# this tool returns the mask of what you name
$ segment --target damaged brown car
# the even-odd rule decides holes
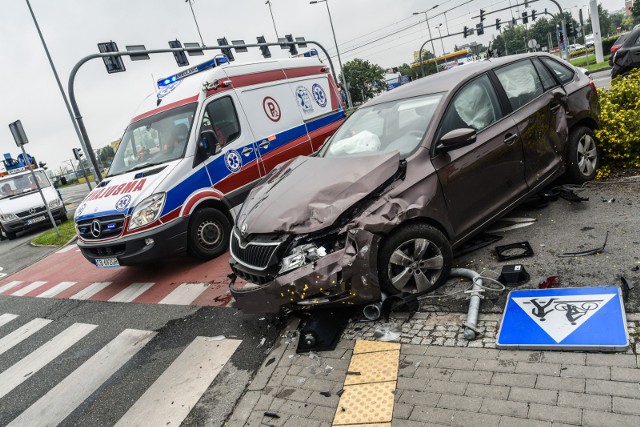
[[[231,238],[231,291],[241,309],[248,312],[277,312],[283,307],[296,310],[317,307],[367,303],[379,299],[381,291],[391,294],[401,292],[426,293],[447,281],[455,249],[526,198],[564,174],[576,183],[594,179],[599,159],[593,130],[598,127],[596,89],[586,75],[549,54],[528,54],[471,64],[405,85],[372,100],[352,114],[314,157],[299,157],[278,166],[250,193],[239,214]]]

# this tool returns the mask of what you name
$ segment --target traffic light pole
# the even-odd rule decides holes
[[[423,61],[422,52],[425,47],[428,43],[433,43],[433,41],[438,40],[442,40],[442,39],[458,35],[464,34],[464,31],[462,32],[448,34],[444,36],[433,38],[431,38],[423,43],[419,51],[419,56],[420,66],[422,77],[425,77],[425,73]],[[434,62],[436,66],[436,70],[438,66],[436,60],[437,58],[438,57],[434,57]],[[435,52],[434,55],[435,56]]]
[[[84,151],[88,156],[92,166],[96,173],[96,183],[102,181],[103,178],[100,172],[95,154],[92,147],[81,113],[76,100],[75,91],[75,79],[79,70],[84,64],[93,59],[108,57],[137,56],[146,54],[147,55],[163,53],[186,52],[194,51],[215,50],[257,47],[280,46],[296,46],[299,42],[292,42],[284,41],[282,42],[234,45],[210,46],[182,48],[173,48],[146,50],[124,51],[93,54],[82,58],[73,68],[70,74],[68,85],[69,100],[73,111],[73,115],[80,133],[80,142]],[[330,69],[336,83],[338,82],[334,67],[330,57],[326,49],[320,43],[313,41],[304,41],[304,43],[314,45],[321,49],[329,63]]]

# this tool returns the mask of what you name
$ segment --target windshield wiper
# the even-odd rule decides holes
[[[121,172],[107,175],[106,177],[111,177],[115,176],[134,171],[146,168],[148,167],[160,165],[164,163],[165,162],[154,162],[152,163],[144,163],[136,166],[126,171]]]

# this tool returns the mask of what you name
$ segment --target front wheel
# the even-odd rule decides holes
[[[8,240],[12,240],[16,238],[17,236],[15,232],[13,232],[5,231],[5,234]]]
[[[580,184],[594,179],[600,163],[599,153],[595,136],[592,130],[585,126],[580,126],[571,130],[568,143],[566,165],[567,163],[567,176],[572,183]]]
[[[188,250],[189,254],[196,258],[203,260],[210,260],[224,253],[227,249],[230,237],[231,229],[231,225],[228,219],[223,213],[216,209],[212,208],[203,208],[196,211],[191,218],[188,233]]]
[[[450,271],[453,257],[450,243],[441,231],[432,226],[424,224],[412,224],[393,232],[383,243],[379,252],[378,265],[382,290],[390,295],[405,292],[421,295],[430,292],[445,283]]]

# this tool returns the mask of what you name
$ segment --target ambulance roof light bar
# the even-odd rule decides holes
[[[189,76],[193,75],[206,70],[229,62],[228,58],[222,56],[218,56],[208,61],[207,61],[173,75],[158,80],[157,83],[158,87],[163,87],[184,79]]]

